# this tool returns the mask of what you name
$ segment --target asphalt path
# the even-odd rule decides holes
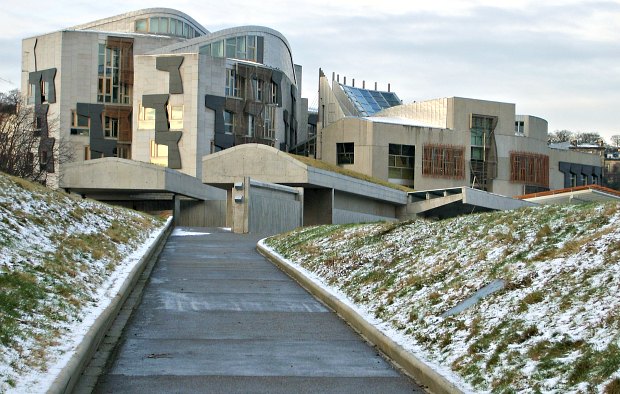
[[[255,251],[257,236],[233,234],[224,230],[211,228],[181,228],[187,231],[201,232],[201,235],[170,236],[145,288],[141,302],[131,317],[105,374],[100,377],[94,392],[103,393],[344,393],[419,393],[423,392],[411,379],[399,372],[337,316],[267,260]]]

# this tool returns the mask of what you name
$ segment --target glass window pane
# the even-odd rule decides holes
[[[146,32],[147,30],[147,20],[145,19],[140,19],[135,21],[135,31],[138,32]]]
[[[234,58],[236,55],[236,42],[235,38],[230,38],[226,39],[226,57],[230,58]]]
[[[175,35],[177,34],[176,31],[177,22],[176,19],[170,18],[170,34]]]
[[[154,33],[158,33],[159,25],[159,18],[155,17],[151,17],[153,18],[150,18],[149,28],[149,32]]]
[[[168,24],[169,19],[167,18],[160,18],[160,25],[159,32],[161,33],[168,34],[169,32],[169,22]]]

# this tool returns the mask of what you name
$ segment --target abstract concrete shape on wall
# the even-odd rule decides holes
[[[214,142],[215,146],[221,149],[231,148],[234,144],[234,136],[230,134],[225,134],[224,114],[226,103],[226,98],[224,97],[212,95],[205,95],[205,107],[214,111],[215,115],[214,136]]]
[[[571,174],[576,176],[579,175],[576,180],[576,186],[585,186],[581,178],[581,175],[587,179],[587,184],[593,184],[595,176],[598,180],[598,184],[600,184],[602,180],[602,167],[568,162],[559,162],[559,171],[564,174],[564,187],[567,188],[572,186],[571,181]]]
[[[39,137],[48,138],[49,134],[48,118],[47,117],[49,109],[49,104],[41,104],[35,106],[35,111],[34,109],[36,120],[36,125],[39,126],[34,129],[35,136]]]
[[[169,131],[169,122],[168,118],[167,107],[169,96],[168,94],[154,94],[150,95],[142,95],[142,101],[143,101],[142,105],[147,108],[151,108],[155,110],[155,131],[165,132]]]
[[[282,88],[281,86],[284,75],[284,73],[280,71],[276,70],[273,70],[271,78],[271,81],[277,86],[276,91],[276,101],[278,106],[282,108]]]
[[[182,168],[181,163],[180,150],[179,152],[178,143],[182,136],[182,132],[178,131],[168,131],[164,132],[156,131],[155,134],[155,143],[161,145],[168,145],[168,167],[174,169],[178,169]]]
[[[169,94],[183,94],[183,87],[182,80],[180,72],[180,67],[183,62],[184,58],[183,56],[166,56],[164,57],[158,57],[156,60],[156,69],[161,71],[165,71],[169,73]]]
[[[53,173],[55,170],[54,152],[55,138],[51,138],[47,137],[41,137],[38,149],[39,159],[41,160],[44,156],[46,159],[46,163],[40,162],[43,170],[43,165],[45,166],[44,170],[49,173]]]
[[[107,139],[104,137],[104,133],[102,121],[102,115],[105,108],[103,104],[77,103],[76,106],[76,111],[79,117],[80,116],[90,117],[90,144],[91,158],[112,157],[116,155],[117,139]]]
[[[48,69],[29,73],[29,83],[34,86],[34,91],[35,105],[39,105],[46,101],[49,103],[55,103],[55,76],[57,71],[56,68],[52,68]],[[43,95],[41,89],[41,84],[46,82],[48,83],[48,92],[46,92],[45,100],[43,99]]]

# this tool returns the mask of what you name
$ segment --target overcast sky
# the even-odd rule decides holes
[[[550,131],[561,129],[598,132],[608,139],[611,135],[620,134],[620,0],[598,1],[513,0],[509,1],[473,0],[398,1],[342,0],[292,1],[278,0],[176,1],[167,3],[126,0],[109,0],[102,2],[53,0],[21,0],[10,10],[6,3],[0,13],[0,92],[19,87],[20,73],[21,39],[141,8],[171,7],[187,13],[211,32],[238,25],[263,25],[280,31],[291,43],[295,63],[304,66],[302,95],[316,105],[319,66],[331,77],[333,72],[356,80],[356,87],[365,79],[367,88],[377,82],[379,90],[387,90],[387,83],[405,103],[435,98],[457,96],[515,103],[517,113],[534,115],[548,120]]]

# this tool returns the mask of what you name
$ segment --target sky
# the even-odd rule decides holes
[[[189,15],[211,32],[240,25],[262,25],[280,31],[291,44],[294,62],[303,66],[302,95],[316,106],[319,67],[330,77],[335,72],[360,86],[363,79],[370,88],[377,82],[379,90],[387,90],[388,83],[404,103],[454,96],[515,103],[517,113],[538,116],[548,121],[550,132],[564,129],[576,132],[598,132],[609,141],[609,137],[620,133],[620,0],[601,1],[589,0],[513,0],[509,1],[487,0],[384,1],[368,0],[288,0],[229,0],[225,2],[177,0],[171,4],[130,0],[110,0],[103,2],[22,0],[12,10],[5,6],[0,14],[0,47],[4,50],[0,60],[0,92],[20,87],[21,39],[142,8],[172,7]]]

